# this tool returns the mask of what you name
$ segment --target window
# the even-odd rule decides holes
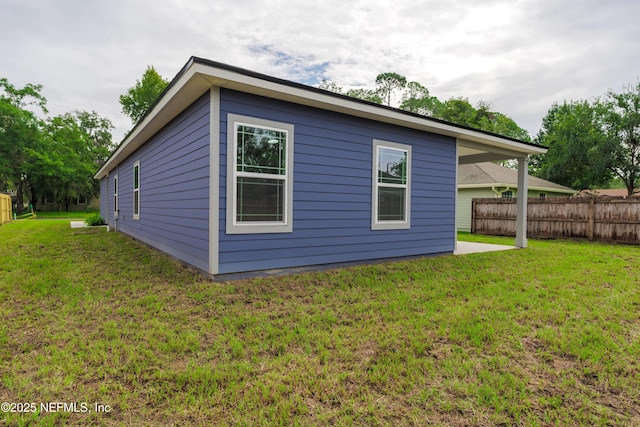
[[[114,218],[117,218],[119,209],[118,204],[118,175],[114,175],[114,191],[113,195],[114,199],[113,198],[114,214]]]
[[[140,215],[140,161],[134,162],[133,174],[133,218],[139,221]]]
[[[227,198],[227,233],[292,232],[292,205],[293,131],[293,125],[229,114],[228,119],[228,156],[229,160]]]
[[[411,146],[388,142],[374,140],[373,159],[373,186],[372,215],[372,229],[397,229],[410,228],[410,203],[411,199],[410,192],[411,166]]]
[[[79,196],[77,199],[77,205],[86,205],[87,203],[87,198],[84,196]]]
[[[543,199],[547,197],[547,194],[543,192],[542,192],[540,193],[539,194],[539,198]]]
[[[512,199],[513,197],[513,191],[509,190],[501,192],[501,195],[503,199]]]

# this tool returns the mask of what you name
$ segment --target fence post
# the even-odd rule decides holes
[[[471,227],[471,233],[474,234],[475,234],[476,230],[476,206],[477,202],[473,199],[472,200]]]
[[[593,241],[594,237],[594,198],[592,197],[589,202],[588,213],[588,237],[589,241]]]

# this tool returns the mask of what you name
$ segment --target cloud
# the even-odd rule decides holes
[[[560,2],[549,0],[434,1],[376,0],[301,2],[290,0],[194,0],[187,2],[180,0],[131,1],[127,0],[57,0],[51,3],[34,0],[4,0],[0,13],[0,54],[4,60],[1,75],[17,86],[28,83],[41,83],[53,115],[77,109],[94,110],[115,122],[115,138],[119,140],[132,125],[121,112],[117,97],[140,79],[147,65],[153,65],[161,75],[171,79],[193,55],[308,84],[317,84],[323,77],[345,87],[372,87],[377,73],[393,71],[419,82],[441,99],[464,96],[474,103],[483,100],[535,134],[545,113],[554,101],[589,98],[637,81],[640,74],[639,27],[640,3],[627,0],[572,0]]]

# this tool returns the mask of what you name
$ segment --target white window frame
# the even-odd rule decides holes
[[[141,178],[140,167],[140,159],[134,163],[133,168],[133,180],[132,184],[133,192],[133,204],[132,208],[133,212],[133,220],[140,220],[140,193],[141,181],[140,176]],[[137,169],[137,183],[138,185],[136,189],[136,167]],[[136,210],[136,205],[137,207],[137,213]]]
[[[293,182],[294,126],[290,124],[234,114],[227,114],[227,178],[226,201],[226,234],[281,233],[289,233],[293,231]],[[264,128],[287,133],[286,142],[286,169],[284,175],[244,172],[237,172],[237,128],[241,125]],[[237,222],[237,183],[238,177],[273,179],[282,180],[284,184],[283,221],[279,222]]]
[[[411,225],[411,175],[412,149],[411,145],[402,144],[379,140],[373,140],[372,179],[372,217],[371,230],[378,230],[403,229],[410,229]],[[407,157],[406,174],[406,183],[402,184],[380,183],[378,179],[378,160],[380,148],[387,148],[406,152]],[[378,191],[380,187],[395,188],[405,188],[405,217],[403,221],[395,220],[378,220]]]
[[[113,200],[114,204],[114,208],[113,212],[114,214],[114,218],[118,217],[119,206],[118,195],[118,176],[116,173],[114,176],[113,184],[114,182]]]
[[[511,190],[505,190],[501,192],[501,198],[506,199],[513,199],[514,197],[513,191]]]

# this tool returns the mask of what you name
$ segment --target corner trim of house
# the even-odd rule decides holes
[[[218,273],[219,263],[219,213],[220,163],[220,88],[214,85],[210,90],[210,168],[209,172],[210,176],[209,191],[209,264],[208,273],[214,275]]]

